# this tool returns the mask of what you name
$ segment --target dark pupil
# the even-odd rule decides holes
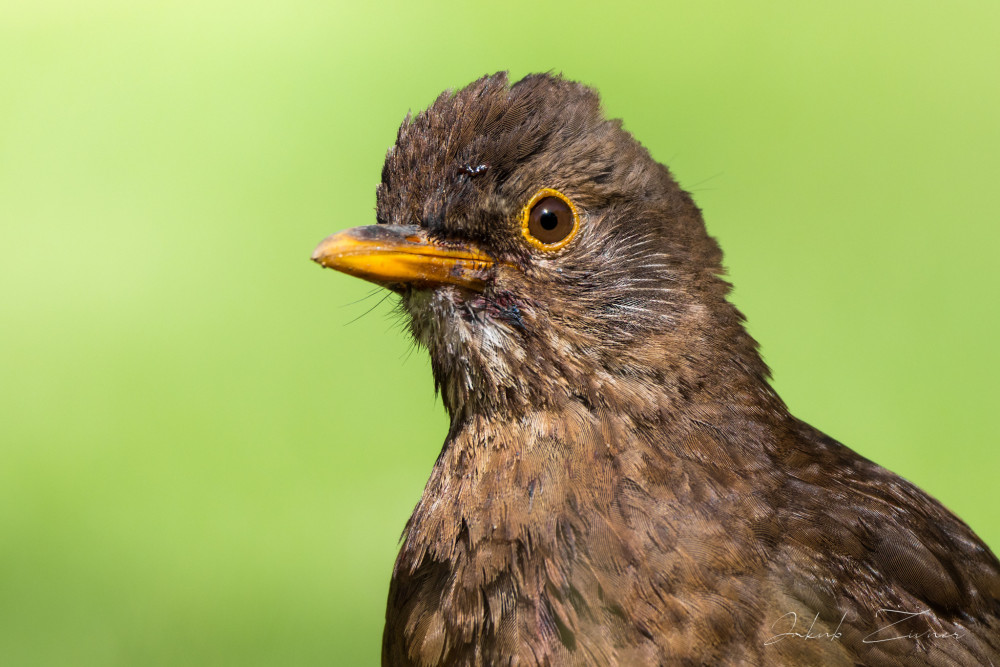
[[[548,231],[554,230],[558,224],[558,218],[557,214],[549,210],[543,210],[539,218],[539,222],[542,228]]]

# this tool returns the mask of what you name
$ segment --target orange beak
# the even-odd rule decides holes
[[[312,254],[312,259],[324,267],[334,269],[396,290],[407,285],[426,287],[451,284],[478,291],[483,289],[489,269],[495,264],[494,259],[478,249],[468,245],[443,243],[430,239],[425,230],[417,226],[369,225],[345,230],[332,235],[323,240]]]

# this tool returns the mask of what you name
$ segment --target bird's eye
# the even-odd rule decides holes
[[[536,193],[522,212],[522,232],[531,245],[544,251],[553,251],[564,247],[575,235],[579,226],[579,215],[577,210],[568,198],[557,190],[545,188]]]

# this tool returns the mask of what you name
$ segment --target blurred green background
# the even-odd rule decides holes
[[[995,2],[470,3],[156,2],[97,1],[0,4],[0,635],[0,663],[7,665],[357,665],[377,663],[386,591],[400,531],[422,488],[448,427],[422,350],[412,354],[390,307],[366,283],[320,269],[307,260],[315,243],[336,229],[373,222],[374,191],[384,154],[404,114],[485,73],[555,70],[599,88],[606,106],[695,194],[726,253],[738,302],[775,373],[776,386],[797,415],[931,491],[999,549],[997,385],[1000,116],[1000,5]]]

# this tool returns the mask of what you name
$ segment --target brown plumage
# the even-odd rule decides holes
[[[317,248],[314,260],[397,290],[415,340],[429,351],[434,377],[451,418],[451,430],[406,530],[389,591],[382,659],[385,665],[782,665],[1000,665],[1000,563],[972,530],[927,494],[792,416],[768,383],[768,371],[736,308],[728,302],[719,249],[691,198],[618,122],[603,119],[596,93],[579,84],[542,74],[512,84],[500,73],[439,97],[428,110],[404,122],[387,157],[378,189],[377,226],[340,233]],[[580,224],[563,248],[542,244],[521,226],[525,209],[560,236],[555,215],[529,206],[543,187],[556,190]]]

